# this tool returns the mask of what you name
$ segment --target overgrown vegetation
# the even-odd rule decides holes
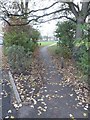
[[[63,47],[63,45],[71,49],[71,51],[73,47],[73,43],[75,35],[76,26],[73,22],[69,21],[65,21],[63,22],[59,22],[56,24],[57,28],[55,32],[57,34],[55,35],[58,39],[59,37],[59,43],[63,44],[62,45]]]
[[[59,22],[56,24],[57,28],[55,32],[57,34],[55,36],[59,39],[58,44],[57,42],[58,47],[56,51],[56,53],[59,53],[62,57],[66,58],[70,58],[73,51],[73,45],[75,34],[74,36],[75,32],[76,26],[73,22],[69,21],[65,21],[63,22],[59,23],[61,22]]]
[[[27,70],[30,65],[31,63],[31,58],[32,54],[37,46],[38,45],[37,40],[38,40],[40,35],[39,31],[38,31],[31,26],[30,25],[22,26],[10,26],[6,25],[4,28],[4,48],[5,52],[8,57],[8,59],[10,66],[13,70],[14,71],[24,72],[27,67]],[[23,21],[20,21],[20,19],[16,21],[17,20],[11,19],[11,23],[12,21],[16,23],[16,22],[20,22],[19,23]]]
[[[20,72],[24,73],[24,71],[29,69],[30,68],[31,60],[32,62],[31,56],[31,52],[30,51],[26,52],[25,53],[25,48],[23,46],[13,45],[9,47],[8,48],[8,61],[10,66],[14,71],[16,73],[22,73]]]
[[[82,25],[81,28],[83,30],[83,34],[82,39],[78,40],[75,40],[75,33],[76,25],[70,21],[63,21],[65,22],[57,23],[57,28],[55,32],[56,33],[56,37],[60,39],[59,40],[57,44],[58,46],[56,50],[56,53],[63,57],[63,58],[67,58],[68,59],[73,57],[74,48],[76,47],[79,50],[77,50],[78,52],[77,53],[76,64],[79,69],[83,74],[83,75],[87,76],[88,74],[88,65],[89,67],[88,60],[88,48],[89,50],[88,41],[88,36],[87,27],[87,23],[86,25]]]
[[[88,77],[88,70],[89,66],[88,61],[89,61],[88,56],[89,55],[88,53],[89,47],[88,37],[89,38],[88,34],[89,36],[88,31],[89,24],[85,24],[81,26],[81,28],[83,31],[83,35],[81,40],[75,41],[74,45],[78,48],[77,56],[78,54],[77,64],[79,67],[79,68],[82,72],[82,73]]]
[[[71,58],[71,52],[70,48],[67,48],[69,47],[62,45],[64,46],[60,45],[59,45],[55,51],[55,53],[60,55],[62,57],[66,59],[67,57],[67,59],[70,58]]]

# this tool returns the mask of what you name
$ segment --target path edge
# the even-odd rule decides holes
[[[14,79],[10,71],[8,71],[9,76],[11,85],[12,85],[13,91],[16,99],[19,105],[21,102],[22,102],[19,95],[17,88],[15,84]]]

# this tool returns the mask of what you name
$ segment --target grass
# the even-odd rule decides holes
[[[43,41],[39,42],[38,41],[38,45],[42,47],[47,46],[58,42],[56,41]],[[41,43],[41,46],[40,44]]]

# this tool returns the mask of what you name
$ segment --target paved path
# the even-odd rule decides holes
[[[69,118],[73,116],[76,118],[84,118],[84,116],[86,116],[87,111],[84,110],[82,106],[78,106],[79,100],[78,102],[77,97],[74,91],[73,92],[73,88],[68,86],[64,86],[62,83],[62,76],[59,74],[58,73],[56,69],[55,70],[55,65],[53,65],[52,61],[48,53],[47,48],[49,47],[42,47],[40,51],[40,56],[43,61],[44,61],[46,72],[44,74],[45,77],[44,78],[46,82],[46,85],[40,90],[41,92],[41,97],[37,99],[38,103],[34,106],[34,109],[33,106],[28,107],[30,106],[29,105],[27,106],[25,105],[21,108],[20,109],[18,115],[19,118]],[[40,108],[45,108],[44,110]]]

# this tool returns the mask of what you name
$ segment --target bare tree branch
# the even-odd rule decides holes
[[[34,15],[32,16],[28,16],[28,17],[30,20],[27,20],[25,24],[25,22],[21,24],[18,25],[24,25],[28,24],[33,21],[38,22],[39,19],[42,18],[43,18],[47,16],[53,15],[60,12],[68,10],[66,11],[70,11],[70,9],[69,8],[65,8],[63,9],[58,10],[48,13],[44,14],[40,16]],[[5,20],[8,24],[12,26],[14,26],[17,24],[12,24],[8,22],[10,21],[7,22],[8,21],[4,19],[2,20]],[[22,19],[25,19],[24,15]],[[29,18],[31,17],[31,19]],[[62,18],[62,17],[61,16],[61,18]],[[67,16],[67,18],[68,18],[68,17]],[[52,19],[53,19],[53,18],[52,17]],[[50,20],[49,19],[49,21],[50,21]]]
[[[36,23],[43,23],[47,22],[58,19],[65,18],[66,18],[74,22],[75,24],[76,22],[77,21],[72,18],[67,16],[61,16],[57,17],[51,18],[47,20],[39,21]],[[37,21],[37,17],[36,19],[32,19],[24,23],[18,24],[12,24],[8,21],[3,18],[3,20],[7,22],[9,26],[19,26],[26,25],[33,21]],[[38,17],[38,19],[39,19],[39,18]]]
[[[14,15],[16,19],[18,18],[22,19],[26,19],[25,15],[26,17],[27,15],[27,20],[23,20],[25,21],[21,24],[18,25],[21,26],[19,25],[24,25],[28,24],[33,21],[37,22],[41,20],[42,17],[43,19],[42,23],[43,22],[47,21],[46,22],[55,19],[53,20],[63,18],[71,19],[73,22],[77,22],[76,21],[80,15],[81,13],[81,18],[84,13],[84,19],[86,19],[86,18],[90,13],[90,2],[87,2],[87,5],[85,2],[85,6],[83,3],[82,6],[83,7],[80,11],[79,6],[72,2],[65,2],[63,3],[67,5],[65,6],[63,6],[58,9],[54,11],[50,12],[47,10],[53,7],[57,4],[57,6],[59,2],[60,4],[60,1],[58,0],[59,1],[55,2],[51,5],[47,7],[38,9],[36,10],[31,10],[28,12],[24,10],[22,12],[23,7],[22,6],[24,5],[21,5],[21,8],[21,9],[18,9],[21,11],[14,13],[11,12],[13,11],[7,11],[9,10],[5,8],[4,4],[2,4],[2,8],[5,10],[2,11],[4,16],[2,19],[10,25],[15,26],[16,24],[9,23],[9,18],[12,18]],[[73,14],[75,16],[76,20],[73,20],[72,17],[67,16],[71,14]],[[46,16],[49,17],[48,20],[44,20],[44,19]],[[39,13],[41,14],[38,13],[43,11],[45,11],[48,13],[41,13],[43,14]],[[89,9],[85,11],[84,10],[85,8]],[[57,15],[59,16],[56,16]]]
[[[75,16],[77,18],[78,17],[78,13],[75,7],[77,6],[72,2],[68,2],[68,4],[72,12]]]
[[[63,8],[65,9],[61,9],[48,13],[44,14],[40,16],[35,15],[32,17],[37,17],[37,19],[41,18],[42,17],[48,16],[54,14],[64,11],[70,11],[70,9],[68,8]]]
[[[78,10],[77,13],[79,10],[79,6],[75,4],[72,2],[73,6],[76,6],[74,7]],[[64,2],[67,3],[69,5],[71,3],[68,2]]]
[[[49,21],[58,19],[62,18],[66,18],[76,23],[76,19],[75,21],[73,18],[66,16],[58,16],[60,17],[55,17],[48,20],[38,22],[38,23],[42,23],[49,22]]]
[[[3,20],[10,26],[11,26],[10,22],[4,18],[2,16],[2,20]]]
[[[23,14],[12,14],[8,13],[8,16],[22,16],[30,14],[36,12],[43,11],[48,9],[52,7],[61,1],[58,1],[54,3],[48,7],[42,8],[43,9],[32,10],[28,12],[23,12]]]
[[[90,9],[89,9],[86,15],[87,18],[90,14]]]

